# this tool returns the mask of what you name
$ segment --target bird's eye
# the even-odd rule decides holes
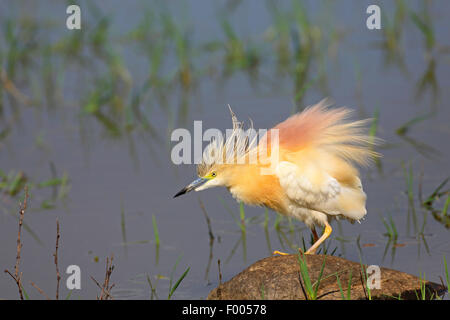
[[[216,177],[216,172],[212,172],[211,175],[212,177]]]

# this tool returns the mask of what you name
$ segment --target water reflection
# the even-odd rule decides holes
[[[318,96],[332,95],[340,103],[358,106],[361,117],[372,116],[371,135],[384,137],[387,142],[379,151],[386,155],[364,179],[368,189],[368,214],[381,211],[391,229],[395,226],[397,236],[391,236],[382,221],[375,219],[355,227],[336,221],[337,233],[319,252],[356,259],[357,249],[361,256],[383,262],[390,254],[390,264],[402,269],[409,266],[404,260],[419,262],[423,256],[432,256],[427,267],[435,269],[434,258],[449,251],[448,247],[437,250],[434,245],[445,242],[450,228],[449,193],[445,181],[448,164],[436,161],[448,159],[448,132],[434,132],[435,125],[445,127],[449,109],[440,103],[448,100],[447,93],[439,88],[448,86],[447,73],[443,72],[449,54],[445,21],[434,13],[439,5],[425,1],[417,6],[400,0],[383,6],[383,26],[375,51],[368,33],[359,34],[360,17],[344,15],[332,2],[268,2],[248,14],[249,28],[243,28],[242,12],[252,6],[242,1],[228,1],[224,6],[212,5],[218,14],[206,19],[196,18],[205,12],[194,4],[185,3],[177,9],[162,1],[153,6],[144,5],[127,13],[127,17],[103,4],[85,2],[86,23],[81,32],[64,32],[52,16],[53,10],[64,12],[58,6],[39,16],[10,1],[5,5],[16,10],[2,10],[0,45],[0,198],[2,241],[7,247],[14,246],[13,230],[17,222],[16,208],[24,186],[28,185],[33,198],[32,212],[38,214],[23,223],[29,239],[44,247],[47,242],[46,215],[59,215],[68,220],[65,228],[82,228],[89,245],[71,238],[66,244],[68,248],[99,251],[109,249],[107,243],[121,243],[115,263],[126,270],[120,277],[122,285],[114,291],[120,297],[165,298],[186,269],[192,267],[173,297],[205,296],[210,286],[197,287],[193,283],[217,284],[211,262],[222,255],[227,268],[238,270],[276,250],[293,253],[310,245],[312,240],[308,229],[301,224],[266,210],[237,206],[231,198],[209,197],[189,205],[171,202],[165,196],[178,179],[184,178],[186,168],[169,165],[170,133],[176,127],[189,127],[193,119],[211,119],[214,126],[224,126],[213,107],[236,99],[243,100],[239,106],[267,126],[315,101]],[[413,161],[418,154],[425,161],[423,173],[429,181],[419,182]],[[389,203],[405,197],[406,201],[392,212],[393,225],[386,214]],[[105,232],[106,243],[98,243],[97,231],[83,230],[91,224]],[[416,193],[418,184],[431,189],[430,197],[422,200]],[[201,230],[191,238],[191,247],[185,246],[187,230]],[[421,47],[410,46],[409,37],[423,42]],[[354,12],[350,2],[343,2],[343,10]],[[229,224],[218,222],[222,210],[225,216]],[[417,246],[417,253],[404,253],[410,246]],[[391,72],[392,65],[401,70],[400,76]],[[134,217],[135,203],[143,213]],[[211,107],[198,109],[203,100]],[[179,228],[180,221],[187,224],[189,228]],[[180,211],[190,219],[175,216]],[[84,152],[84,164],[77,155]],[[417,130],[419,124],[428,130]]]

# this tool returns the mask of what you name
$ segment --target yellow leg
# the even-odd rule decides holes
[[[332,229],[330,225],[326,222],[325,228],[323,233],[321,237],[306,251],[306,254],[315,254],[316,251],[319,246],[329,237],[332,232]]]
[[[318,236],[314,226],[311,229],[312,235],[313,233],[313,239],[315,245],[319,240],[320,240]],[[276,250],[273,253],[273,255],[277,255],[275,254],[282,255],[290,255],[287,253]],[[326,238],[322,240],[322,242],[331,234],[332,230],[330,226],[328,224],[329,232],[329,233]],[[313,247],[312,247],[305,253],[309,254],[312,253],[312,255],[315,251],[314,249],[314,252],[310,252]],[[325,232],[327,232],[327,229],[325,229]],[[316,249],[318,247],[317,245]],[[319,244],[320,246],[320,243]]]

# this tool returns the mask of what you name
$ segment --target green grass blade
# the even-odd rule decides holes
[[[66,296],[65,300],[69,300],[73,292],[73,290],[70,290],[67,296]]]
[[[121,223],[122,239],[124,244],[127,243],[126,231],[125,216],[125,212],[123,202],[121,204]]]
[[[360,260],[360,265],[363,281],[363,288],[365,288],[367,295],[368,300],[372,300],[371,294],[371,290],[367,284],[368,279],[367,274],[361,259]]]
[[[379,110],[377,107],[374,113],[374,116],[372,121],[371,126],[369,130],[369,136],[373,142],[376,136],[378,126],[379,118]]]
[[[450,284],[450,279],[448,269],[447,260],[446,262],[446,258],[445,256],[443,257],[444,261],[444,267],[446,280],[447,290],[449,290]]]
[[[442,211],[442,215],[445,216],[447,215],[448,208],[450,204],[450,194],[447,198]]]
[[[427,199],[427,200],[424,201],[423,205],[427,206],[431,206],[435,199],[439,194],[440,190],[445,186],[450,179],[450,177],[447,177],[433,192]]]
[[[39,188],[43,188],[53,186],[59,186],[62,182],[63,180],[60,178],[54,178],[38,183],[37,186]]]
[[[174,274],[179,263],[181,261],[182,255],[179,255],[177,259],[174,266],[173,267],[170,275],[169,286],[169,291],[171,291],[172,287],[172,283]]]
[[[244,204],[242,201],[240,204],[240,226],[242,231],[245,232],[246,230],[246,224],[245,213]]]
[[[29,296],[23,286],[21,284],[23,294],[25,299],[26,300],[30,300]]]
[[[300,252],[298,255],[298,259],[299,263],[301,276],[305,286],[306,293],[308,297],[308,299],[314,299],[314,289],[309,276],[308,269],[306,262],[302,257]]]
[[[190,269],[190,267],[188,267],[184,273],[182,275],[177,281],[173,287],[170,291],[168,298],[168,299],[172,299],[171,298],[175,291],[183,280],[187,275]]]
[[[351,268],[350,272],[348,284],[347,293],[347,300],[350,300],[351,298],[351,293],[352,277],[352,270]]]
[[[156,223],[156,219],[154,215],[152,215],[152,220],[154,235],[154,237],[156,245],[157,246],[159,247],[160,243],[159,233],[158,232],[158,228]]]
[[[320,283],[322,279],[324,269],[326,261],[326,256],[324,256],[324,258],[320,272],[317,280],[314,286],[314,299],[318,298],[317,297],[318,290]]]
[[[336,274],[336,279],[341,295],[342,300],[345,300],[345,296],[342,288],[340,280],[339,275]]]

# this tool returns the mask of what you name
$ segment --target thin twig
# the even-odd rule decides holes
[[[205,217],[207,223],[208,231],[210,239],[210,241],[213,241],[215,237],[212,231],[211,224],[210,220],[204,205],[200,198],[198,198],[200,206]]]
[[[24,300],[22,290],[22,286],[21,282],[22,272],[21,272],[19,277],[17,279],[9,270],[5,269],[4,272],[10,275],[11,277],[16,283],[18,287],[20,299],[23,300]]]
[[[421,204],[423,204],[422,189],[424,173],[423,168],[423,161],[421,164],[421,169],[419,177],[418,192],[418,197]]]
[[[113,271],[114,266],[112,264],[113,260],[113,256],[112,254],[110,260],[107,256],[106,261],[107,261],[106,266],[105,276],[102,293],[105,291],[109,292],[109,283],[112,271]]]
[[[59,221],[57,218],[56,222],[57,228],[56,243],[54,257],[54,261],[56,269],[57,286],[56,289],[56,300],[60,299],[59,298],[59,293],[60,281],[61,277],[59,272],[58,263],[58,253],[60,234],[60,230]]]
[[[221,286],[222,284],[222,279],[221,264],[220,259],[218,259],[218,264],[219,280],[219,285],[217,289],[217,295],[220,300],[222,296]]]
[[[204,205],[199,196],[198,200],[203,213],[206,221],[207,223],[209,238],[209,246],[210,250],[209,258],[205,273],[205,280],[207,280],[211,264],[213,257],[213,248],[215,237],[212,230],[211,223],[210,219],[208,215]]]
[[[35,284],[36,283],[30,282],[33,287],[36,288],[39,293],[44,296],[47,300],[51,300],[46,293]]]
[[[16,257],[15,270],[14,275],[5,268],[4,272],[9,274],[15,281],[18,287],[20,299],[22,300],[24,299],[22,289],[22,274],[19,270],[20,264],[22,243],[21,240],[21,234],[24,216],[25,212],[27,208],[28,192],[28,188],[29,187],[25,186],[25,195],[23,204],[20,205],[19,218],[19,224],[17,242],[17,250]]]
[[[9,78],[4,69],[0,69],[0,80],[3,86],[6,90],[8,92],[17,100],[21,103],[25,105],[29,105],[30,103],[30,99],[18,89],[15,85]]]
[[[90,277],[98,287],[100,289],[106,294],[106,296],[111,298],[112,300],[112,298],[111,294],[102,287],[96,279],[91,276]],[[98,300],[102,300],[104,299],[98,296],[97,297]],[[114,285],[114,284],[111,287],[111,289]]]
[[[90,276],[90,277],[97,286],[101,289],[102,289],[102,287],[98,282],[93,276]]]
[[[218,259],[218,263],[219,279],[219,285],[223,284],[222,283],[222,279],[221,264],[220,259]]]
[[[110,258],[106,257],[106,265],[105,278],[103,284],[104,285],[100,285],[98,281],[96,279],[91,276],[91,278],[94,282],[101,290],[100,296],[96,296],[98,300],[104,300],[109,299],[107,298],[113,299],[112,295],[110,293],[111,289],[115,286],[115,284],[109,285],[112,272],[114,269],[113,261],[113,257],[112,253]]]
[[[22,228],[25,211],[27,207],[28,191],[28,187],[25,187],[25,196],[22,208],[20,210],[19,225],[17,243],[17,251],[15,269],[15,276],[17,279],[19,272],[19,267],[21,256],[21,249],[23,245],[21,241],[21,230]]]
[[[365,280],[364,266],[362,266],[362,270],[359,270],[360,274],[360,277],[363,290],[366,300],[367,299],[369,298],[367,292],[366,293],[365,282],[364,284]]]

